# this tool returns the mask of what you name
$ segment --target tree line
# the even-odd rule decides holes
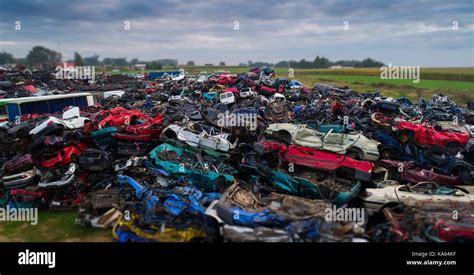
[[[73,60],[67,60],[67,62],[73,62],[77,66],[99,66],[103,65],[115,67],[119,67],[132,66],[138,64],[145,64],[147,69],[160,69],[164,66],[173,67],[177,68],[178,64],[177,60],[171,59],[164,59],[148,61],[141,61],[136,58],[129,61],[125,58],[104,58],[100,60],[98,55],[94,55],[89,57],[83,57],[75,51]],[[0,52],[0,65],[16,63],[30,65],[42,65],[54,67],[62,63],[63,59],[62,54],[58,52],[42,46],[34,46],[29,52],[25,58],[16,58],[10,53],[4,52]]]
[[[260,62],[256,62],[248,61],[247,65],[253,67],[265,67],[263,66],[282,68],[329,68],[333,66],[349,67],[360,68],[366,68],[379,67],[384,66],[384,63],[378,61],[371,58],[367,58],[361,61],[355,60],[340,60],[335,62],[331,61],[327,58],[318,55],[313,61],[302,59],[299,61],[294,60],[286,61],[281,61],[276,63]],[[240,65],[246,65],[245,63],[241,63]]]
[[[264,67],[264,66],[286,68],[328,68],[332,66],[351,67],[359,68],[378,67],[384,66],[383,63],[371,58],[367,58],[361,61],[353,60],[341,60],[333,62],[325,57],[319,55],[312,61],[302,59],[299,61],[292,60],[288,61],[281,61],[277,63],[257,62],[248,61],[247,63],[240,63],[239,66]],[[173,59],[163,59],[148,61],[140,61],[136,57],[127,62],[127,58],[104,58],[100,60],[98,55],[94,55],[90,57],[83,57],[75,51],[73,60],[67,60],[78,66],[86,65],[91,66],[100,66],[102,65],[114,67],[118,67],[133,66],[139,64],[145,64],[147,69],[160,69],[164,66],[172,67],[176,68],[178,65],[178,61]],[[4,52],[0,52],[0,64],[17,63],[29,65],[44,64],[55,66],[62,62],[62,54],[53,50],[40,46],[33,47],[25,58],[15,58],[12,54]],[[195,66],[194,61],[189,61],[186,66]],[[219,66],[225,66],[225,62],[220,62]]]

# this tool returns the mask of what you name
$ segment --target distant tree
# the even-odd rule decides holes
[[[249,60],[248,63],[247,63],[249,67],[252,67],[253,65],[253,61],[251,60]]]
[[[330,67],[330,63],[329,59],[325,58],[326,57],[321,57],[317,56],[313,62],[313,68],[328,68]]]
[[[103,64],[108,65],[112,65],[112,58],[104,58],[102,62]]]
[[[161,70],[162,68],[162,64],[158,61],[151,61],[146,63],[146,69],[149,70]]]
[[[313,67],[313,63],[309,61],[304,60],[306,59],[301,59],[297,64],[297,68],[311,68]]]
[[[104,58],[102,63],[106,65],[110,65],[120,67],[124,67],[128,65],[126,58]]]
[[[140,61],[136,58],[134,58],[130,61],[130,65],[133,65],[131,66],[138,64],[139,62]]]
[[[203,66],[209,67],[213,67],[214,65],[210,63],[208,63]]]
[[[27,64],[27,62],[26,57],[22,58],[17,58],[16,61],[17,64]]]
[[[385,65],[381,62],[375,60],[371,58],[367,58],[363,60],[355,67],[367,68],[376,67],[380,67]]]
[[[74,62],[75,66],[83,66],[85,63],[82,57],[79,53],[75,52],[74,55]]]
[[[356,67],[356,65],[360,63],[360,61],[354,60],[338,60],[340,61],[332,62],[334,63],[331,65],[336,65],[344,67]]]
[[[262,62],[254,62],[252,65],[252,67],[270,67],[274,65],[272,63]]]
[[[222,61],[219,63],[219,66],[224,67],[226,66],[226,63]]]
[[[290,67],[290,63],[287,61],[281,61],[277,63],[276,62],[275,67],[284,68],[288,68]]]
[[[172,59],[160,59],[155,61],[159,62],[158,63],[162,64],[162,66],[164,66],[177,67],[178,65],[178,60]]]
[[[112,65],[115,66],[119,66],[124,67],[122,66],[127,66],[127,63],[126,58],[113,58],[112,61]]]
[[[195,62],[193,61],[188,61],[186,65],[187,66],[195,66]]]
[[[91,57],[86,57],[83,59],[85,64],[85,65],[92,66],[96,66],[100,64],[99,60],[99,56],[97,55],[95,55]]]
[[[1,53],[0,54],[0,65],[2,64],[15,63],[16,61],[13,55],[9,53],[3,52]]]
[[[245,63],[239,63],[238,67],[239,66],[241,67],[245,67],[248,65]]]
[[[28,54],[26,58],[28,64],[32,65],[39,64],[46,64],[54,66],[60,63],[62,59],[62,55],[59,53],[55,51],[46,48],[42,46],[36,46],[32,48],[32,49]]]

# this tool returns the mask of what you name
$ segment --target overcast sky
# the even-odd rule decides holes
[[[74,51],[78,51],[83,57],[97,54],[101,57],[123,57],[145,60],[173,58],[182,63],[192,60],[199,64],[225,62],[230,65],[250,60],[276,62],[281,60],[302,59],[313,60],[317,54],[332,60],[374,58],[388,64],[430,66],[474,66],[474,0],[452,2],[445,0],[416,1],[410,0],[376,1],[372,0],[358,1],[301,0],[285,1],[201,0],[197,1],[153,0],[144,1],[102,0],[59,1],[54,0],[0,0],[0,51],[12,52],[16,57],[24,57],[33,46],[41,45],[61,52],[66,59],[72,58]],[[21,21],[21,30],[15,30],[16,20]],[[130,21],[130,30],[124,30],[125,21]],[[348,21],[348,30],[344,30],[344,21]],[[457,21],[458,29],[453,29],[453,21]],[[236,20],[239,30],[234,30]]]

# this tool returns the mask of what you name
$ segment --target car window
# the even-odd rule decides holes
[[[453,195],[457,197],[462,197],[467,195],[463,192],[459,190],[457,190]]]

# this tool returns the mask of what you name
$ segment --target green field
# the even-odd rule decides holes
[[[38,220],[38,224],[32,225],[28,222],[0,222],[0,242],[103,242],[112,241],[112,233],[110,229],[97,229],[75,225],[74,221],[77,216],[77,211],[69,212],[61,212],[39,211]]]
[[[382,79],[376,76],[350,75],[333,75],[305,74],[299,75],[295,71],[295,78],[301,81],[306,85],[312,85],[315,83],[321,83],[332,84],[342,86],[348,86],[353,89],[360,92],[370,92],[378,90],[385,96],[397,97],[406,96],[412,100],[417,100],[421,97],[429,99],[432,95],[441,93],[447,95],[453,100],[459,104],[464,104],[474,99],[474,82],[464,81],[440,80],[425,80],[421,79],[419,83],[415,83],[411,80],[404,80]]]

